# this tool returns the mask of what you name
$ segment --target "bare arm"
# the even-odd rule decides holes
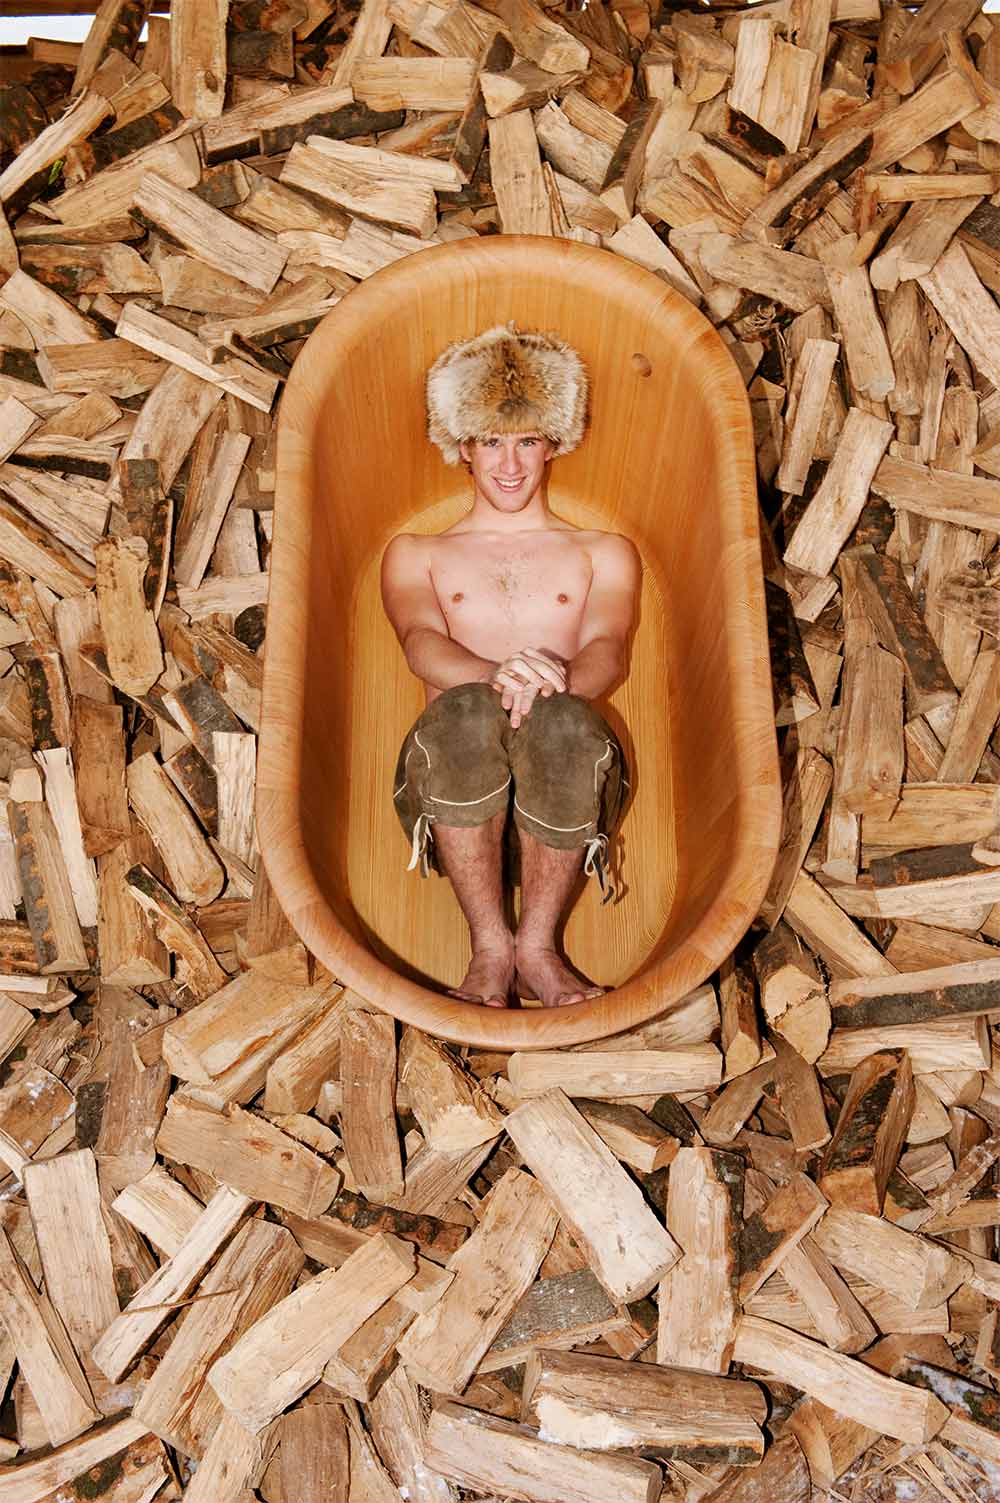
[[[499,664],[480,657],[452,640],[431,579],[429,551],[425,538],[401,534],[390,542],[383,557],[381,581],[383,605],[398,638],[411,671],[426,684],[440,690],[471,682],[491,682]]]
[[[578,651],[567,665],[567,691],[588,700],[604,695],[625,676],[627,639],[634,620],[641,576],[641,564],[635,545],[619,535],[608,535],[593,552],[593,576],[585,610]]]

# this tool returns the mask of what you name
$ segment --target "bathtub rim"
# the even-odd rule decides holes
[[[281,613],[268,611],[256,794],[258,844],[277,902],[307,947],[330,972],[369,1003],[423,1030],[455,1042],[499,1049],[544,1049],[606,1039],[659,1016],[708,977],[733,950],[758,913],[776,859],[781,825],[781,804],[757,513],[754,449],[747,396],[735,362],[714,328],[694,306],[652,273],[607,251],[566,240],[531,236],[492,236],[438,245],[393,263],[357,285],[314,330],[291,371],[278,413],[277,478],[269,589],[283,588]],[[718,466],[728,493],[743,503],[724,508],[727,655],[740,663],[732,676],[736,854],[724,884],[680,943],[601,998],[560,1009],[491,1009],[445,997],[397,973],[345,930],[335,916],[313,871],[299,820],[299,785],[304,722],[308,592],[301,588],[313,522],[304,470],[314,421],[315,398],[331,366],[330,349],[370,314],[387,294],[397,298],[426,273],[476,274],[472,261],[498,257],[510,263],[507,275],[516,276],[519,262],[536,276],[540,257],[549,258],[555,276],[568,257],[577,260],[596,284],[614,275],[648,302],[651,293],[668,305],[686,340],[696,341],[713,398],[730,410],[719,428]]]

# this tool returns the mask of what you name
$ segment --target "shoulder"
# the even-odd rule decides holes
[[[433,539],[419,534],[401,533],[392,538],[385,548],[383,555],[383,569],[411,569],[429,561],[431,556]]]
[[[641,559],[637,548],[631,540],[619,534],[608,532],[594,532],[589,547],[595,571],[625,578],[637,578],[641,568]]]

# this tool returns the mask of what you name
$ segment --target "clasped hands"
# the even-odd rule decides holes
[[[537,648],[527,647],[519,650],[497,665],[491,681],[492,687],[500,693],[503,709],[509,713],[512,730],[516,729],[528,715],[537,696],[547,697],[567,690],[567,667],[562,661]]]

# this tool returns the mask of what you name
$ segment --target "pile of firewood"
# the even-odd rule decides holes
[[[463,1498],[551,1503],[793,1503],[810,1498],[993,1501],[1000,1495],[999,1074],[990,1026],[1000,1019],[1000,288],[1000,29],[975,0],[776,0],[748,9],[658,10],[657,1],[363,0],[175,0],[139,42],[149,0],[104,0],[83,46],[38,42],[0,56],[0,1214],[0,1503],[164,1503],[454,1503]],[[659,1020],[598,1046],[512,1057],[450,1049],[375,1012],[309,957],[274,903],[254,838],[253,791],[274,473],[274,402],[306,335],[361,278],[431,243],[496,231],[561,235],[604,246],[660,274],[716,323],[746,378],[756,429],[786,819],[778,862],[756,927],[719,973]]]

